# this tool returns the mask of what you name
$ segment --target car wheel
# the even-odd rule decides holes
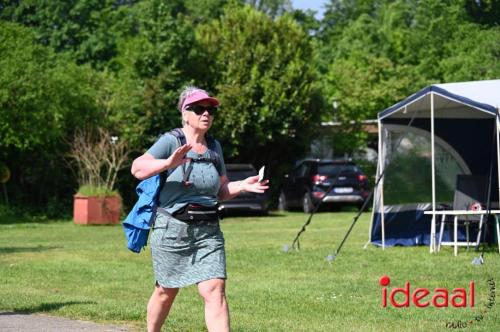
[[[312,200],[309,193],[306,192],[304,195],[303,200],[303,209],[304,213],[310,213],[313,211],[314,207]]]
[[[287,211],[288,209],[288,207],[285,194],[281,191],[279,196],[278,203],[278,210],[283,211]]]

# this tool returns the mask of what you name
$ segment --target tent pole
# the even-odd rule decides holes
[[[435,252],[436,246],[436,236],[435,232],[436,226],[436,221],[435,210],[436,206],[435,187],[435,153],[434,144],[435,144],[434,140],[435,136],[434,120],[434,94],[431,90],[430,98],[431,96],[431,168],[432,190],[432,215],[431,228],[430,249],[430,253]]]
[[[380,190],[380,202],[379,211],[381,218],[381,225],[382,245],[382,249],[385,250],[385,221],[384,198],[384,180],[385,179],[381,178],[379,184],[378,190]],[[379,177],[385,172],[384,168],[385,164],[385,156],[386,158],[384,142],[386,141],[382,138],[383,129],[382,131],[382,123],[379,119],[379,170],[380,168]]]
[[[499,193],[499,201],[498,203],[500,204],[500,143],[499,132],[500,128],[499,119],[499,110],[497,106],[496,119],[496,129],[497,149],[497,186]],[[500,205],[499,206],[498,208],[500,208]]]
[[[380,189],[379,184],[375,189],[374,187],[373,203],[370,226],[368,230],[369,234],[368,241],[365,245],[364,247],[365,249],[368,245],[368,244],[372,242],[372,230],[374,218],[376,213],[379,212],[379,208],[377,204],[377,197],[379,197]],[[381,151],[380,153],[381,147],[381,137],[380,139],[381,131],[380,133],[381,122],[379,118],[377,118],[378,141],[377,169],[376,172],[375,182],[377,182],[379,177],[380,177],[380,165]]]

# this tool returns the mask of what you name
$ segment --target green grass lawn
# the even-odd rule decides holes
[[[478,253],[461,248],[458,256],[454,257],[451,248],[446,247],[438,254],[429,254],[428,247],[396,248],[381,249],[370,245],[363,249],[368,237],[369,214],[363,215],[336,260],[331,264],[324,258],[336,249],[352,221],[355,212],[317,214],[301,239],[301,251],[285,253],[282,249],[284,244],[290,244],[307,217],[301,213],[291,213],[266,217],[227,218],[221,223],[226,239],[228,276],[227,293],[230,308],[233,331],[425,331],[452,330],[445,327],[447,322],[471,320],[483,313],[483,318],[469,326],[466,331],[500,331],[500,305],[496,304],[489,310],[485,309],[490,291],[487,281],[492,277],[498,285],[500,281],[500,256],[495,248],[488,248],[483,266],[472,266],[471,261]],[[78,226],[69,221],[12,223],[0,220],[0,311],[31,312],[118,324],[127,324],[145,330],[145,308],[154,284],[149,250],[138,255],[127,251],[121,226]],[[380,277],[385,274],[391,277],[390,289],[403,286],[409,280],[412,287],[445,288],[467,287],[471,279],[475,281],[475,308],[418,308],[413,305],[409,308],[382,307]],[[164,331],[204,331],[203,304],[194,286],[180,291]]]

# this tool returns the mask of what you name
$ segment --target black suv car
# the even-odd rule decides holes
[[[298,162],[290,174],[286,174],[284,179],[279,198],[279,210],[287,210],[291,208],[302,208],[304,212],[308,213],[312,212],[313,208],[323,199],[323,204],[329,203],[338,206],[348,204],[360,207],[369,195],[368,184],[367,177],[355,163],[347,160],[306,159]],[[333,187],[329,194],[325,196],[326,192],[333,183]]]
[[[267,214],[268,208],[267,194],[262,194],[247,192],[245,192],[240,194],[236,197],[230,200],[221,202],[220,207],[225,212],[243,212],[243,211],[261,214]],[[226,164],[227,177],[231,181],[239,181],[251,176],[257,175],[257,172],[251,164]]]

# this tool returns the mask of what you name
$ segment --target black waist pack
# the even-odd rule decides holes
[[[209,207],[197,204],[188,204],[183,208],[173,213],[173,217],[179,220],[187,222],[200,221],[206,221],[210,222],[217,221],[219,217],[218,205],[211,207]]]

